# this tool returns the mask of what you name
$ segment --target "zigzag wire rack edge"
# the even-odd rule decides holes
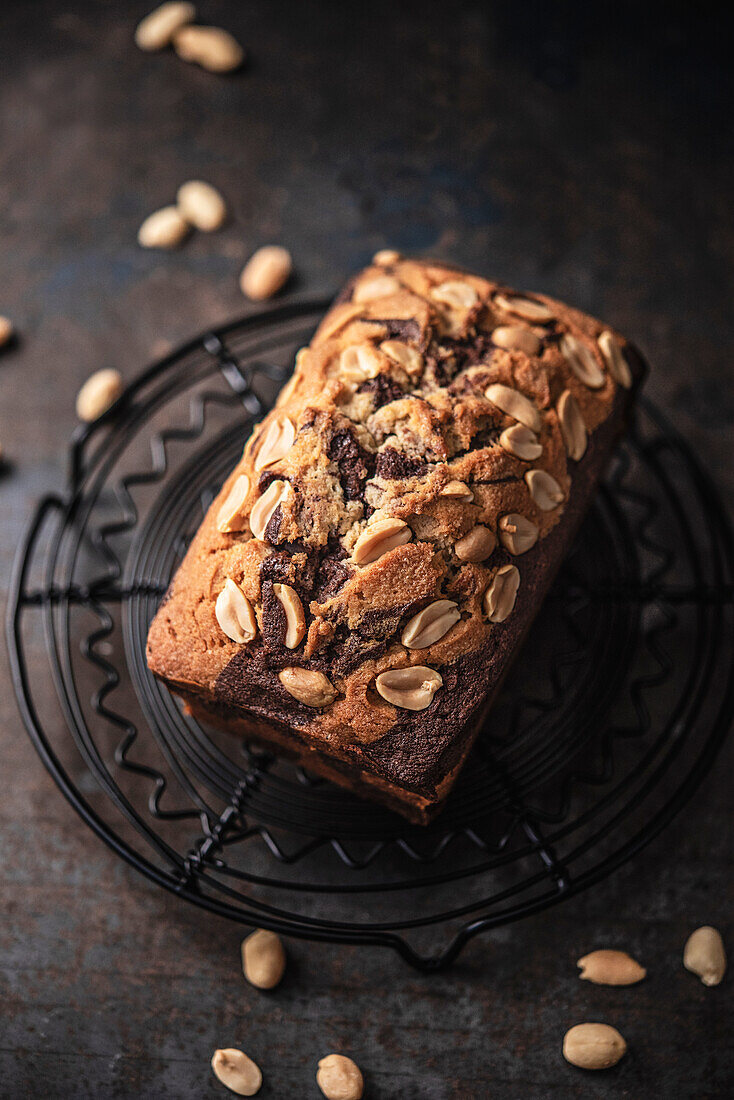
[[[488,918],[470,922],[459,931],[443,951],[431,956],[421,956],[399,937],[393,937],[382,928],[371,933],[368,929],[356,930],[347,928],[335,921],[330,933],[329,928],[309,927],[299,922],[297,915],[280,930],[293,934],[335,939],[339,942],[379,942],[393,947],[410,962],[424,969],[432,969],[450,960],[470,937],[483,929],[508,920],[517,919],[526,912],[534,911],[560,899],[560,895],[569,896],[612,869],[612,865],[629,856],[662,828],[665,822],[678,808],[684,798],[690,795],[710,763],[723,735],[727,722],[719,720],[690,775],[680,786],[677,806],[661,810],[639,839],[631,838],[616,857],[607,860],[606,869],[602,866],[585,873],[587,878],[564,883],[561,869],[562,888],[558,890],[558,877],[551,890],[556,896],[550,897],[547,892],[525,902],[521,912],[515,907]],[[66,795],[102,838],[137,866],[141,862],[138,854],[126,853],[118,838],[111,837],[103,821],[94,821],[95,813],[79,793],[70,786],[59,761],[46,741],[43,730],[38,726],[31,699],[22,659],[19,632],[19,619],[22,612],[57,602],[62,604],[69,594],[52,584],[46,592],[30,592],[22,593],[28,562],[23,559],[29,555],[37,533],[32,526],[26,549],[20,549],[14,572],[9,603],[7,624],[14,678],[17,687],[24,718],[38,749]],[[669,593],[669,600],[699,599],[703,602],[713,602],[717,597],[725,603],[731,602],[731,566],[732,558],[730,530],[706,475],[696,468],[694,463],[694,478],[707,501],[709,512],[714,515],[720,545],[717,554],[724,559],[723,572],[719,561],[719,575],[717,583],[697,593]],[[607,769],[603,765],[601,772],[585,774],[581,771],[569,775],[565,781],[569,789],[575,782],[604,784]],[[454,841],[453,835],[448,831],[443,839],[439,840],[433,853],[428,856],[429,862],[438,858]],[[218,898],[208,898],[202,894],[196,899],[195,890],[189,898],[215,911],[223,911]],[[136,769],[139,764],[127,756],[134,743],[134,736],[128,744],[122,743],[120,764]],[[177,881],[168,878],[160,883],[188,896],[189,883]],[[731,713],[732,698],[723,699],[719,714],[720,719]],[[204,835],[212,836],[212,820],[200,816]],[[143,871],[156,880],[161,881],[161,872],[151,865],[147,868],[140,866]],[[235,813],[228,818],[225,823],[236,841]],[[153,807],[159,809],[162,790],[155,793],[155,777],[150,775],[154,782]],[[224,914],[245,920],[254,914],[235,915],[224,902]],[[608,599],[629,598],[630,593],[609,592]],[[110,595],[114,600],[116,593],[108,591],[100,584],[98,594],[104,598]],[[204,340],[190,342],[189,349],[201,350]],[[200,891],[210,889],[209,881],[202,881],[195,886]],[[177,363],[181,353],[172,353],[166,362],[173,364]],[[157,364],[145,375],[159,375],[162,364]],[[105,697],[115,691],[111,684],[99,699],[103,705]],[[533,811],[538,820],[543,820],[543,809],[539,807]],[[255,827],[263,837],[263,841],[267,843],[268,830]],[[344,852],[348,859],[352,859],[355,866],[359,866],[361,861],[350,856],[345,847]],[[90,644],[90,653],[94,652],[95,647],[101,639],[96,637]],[[372,859],[368,859],[366,865],[376,858],[381,845],[376,845]],[[238,324],[234,322],[223,336],[238,329]],[[211,853],[212,869],[216,874],[216,857]],[[299,317],[303,317],[309,310],[305,307],[300,307]],[[79,592],[76,596],[88,599],[91,593]],[[292,854],[294,863],[302,857],[300,853]],[[47,501],[45,505],[46,512],[53,507]],[[131,484],[125,486],[125,492],[129,495]],[[425,858],[425,854],[416,853],[421,861]],[[227,844],[226,835],[222,838],[224,849]],[[288,314],[288,306],[278,312]],[[277,842],[272,835],[269,840],[277,846]],[[410,842],[404,842],[404,848],[410,849]],[[647,409],[645,414],[655,416],[651,410]],[[64,501],[55,503],[63,508]],[[39,514],[36,520],[41,521],[43,517]],[[136,385],[139,389],[142,378]],[[563,806],[567,800],[564,794]],[[309,847],[308,841],[303,847]],[[136,521],[133,517],[133,527]]]

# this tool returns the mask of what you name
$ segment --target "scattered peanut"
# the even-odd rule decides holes
[[[259,928],[244,940],[241,947],[243,971],[248,982],[257,988],[270,990],[279,984],[285,972],[286,957],[282,942],[275,933]]]
[[[0,314],[0,348],[1,348],[8,344],[14,335],[14,328],[10,319]]]
[[[601,949],[590,953],[577,961],[577,965],[580,969],[579,977],[595,984],[614,986],[624,986],[634,984],[645,978],[646,974],[646,969],[627,953],[622,951],[605,949]]]
[[[122,379],[120,373],[113,369],[102,369],[90,376],[78,392],[76,400],[76,413],[81,420],[92,422],[102,415],[114,402],[120,395],[122,391]]]
[[[170,0],[154,10],[138,24],[135,34],[135,42],[140,49],[146,51],[158,51],[170,44],[175,33],[186,24],[192,22],[196,16],[196,10],[192,3]]]
[[[140,227],[138,234],[138,242],[143,248],[173,249],[180,245],[188,233],[190,227],[175,205],[169,205],[158,210],[147,217]]]
[[[245,296],[255,301],[265,300],[273,296],[285,285],[292,271],[292,260],[289,251],[281,246],[271,245],[258,249],[249,259],[240,276],[240,287]]]
[[[188,223],[201,231],[210,232],[220,228],[226,219],[227,211],[223,196],[210,184],[201,180],[190,180],[180,186],[177,193],[177,204],[179,212]]]
[[[361,1100],[364,1086],[362,1074],[355,1062],[346,1056],[335,1054],[331,1054],[319,1060],[316,1078],[318,1086],[327,1100]]]
[[[249,1097],[255,1095],[260,1089],[262,1082],[262,1074],[256,1063],[241,1051],[235,1048],[216,1049],[211,1061],[212,1070],[220,1082],[237,1095]]]
[[[722,938],[718,930],[710,926],[702,926],[693,932],[688,939],[685,946],[683,960],[685,968],[700,977],[703,984],[707,986],[717,986],[722,980],[726,970],[727,961]]]
[[[229,32],[217,27],[193,25],[188,25],[180,28],[173,36],[173,44],[177,54],[181,59],[199,64],[203,68],[211,72],[222,73],[233,71],[240,67],[244,59],[244,50]]]
[[[566,1033],[563,1043],[563,1055],[568,1062],[580,1068],[595,1070],[608,1068],[616,1064],[625,1054],[627,1047],[625,1040],[615,1028],[601,1023],[583,1023],[573,1027]]]

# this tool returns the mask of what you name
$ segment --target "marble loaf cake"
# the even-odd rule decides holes
[[[149,630],[148,665],[199,719],[265,745],[345,787],[424,824],[439,810],[467,757],[475,735],[577,529],[645,369],[641,358],[622,337],[595,319],[542,295],[521,293],[441,263],[410,260],[384,251],[346,286],[297,361],[273,411],[257,426],[199,529]]]

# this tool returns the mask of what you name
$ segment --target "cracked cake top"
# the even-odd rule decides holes
[[[617,390],[631,385],[624,340],[596,320],[544,296],[522,294],[440,263],[407,260],[384,251],[349,284],[296,361],[295,370],[271,413],[256,427],[192,544],[150,631],[150,667],[167,679],[267,715],[331,744],[369,746],[421,710],[433,722],[452,716],[463,673],[496,646],[523,590],[525,563],[542,556],[544,540],[564,514],[576,465],[583,457],[590,437],[610,414]],[[482,698],[475,674],[459,709],[468,713]]]

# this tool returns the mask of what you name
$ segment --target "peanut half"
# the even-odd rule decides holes
[[[541,339],[528,328],[520,325],[511,325],[509,326],[499,326],[492,331],[491,336],[492,342],[497,346],[505,349],[521,351],[530,356],[536,356],[541,348]]]
[[[501,309],[533,322],[544,323],[553,320],[553,314],[549,308],[540,302],[517,295],[496,294],[494,301]]]
[[[188,25],[180,28],[173,36],[173,44],[177,54],[183,60],[198,64],[209,72],[222,73],[233,71],[240,67],[244,59],[244,51],[234,37],[228,32],[220,28],[211,26]]]
[[[485,393],[485,397],[502,411],[515,420],[523,424],[536,433],[540,431],[541,425],[540,414],[532,402],[524,395],[512,388],[498,383],[489,386]]]
[[[326,1056],[319,1061],[316,1077],[317,1083],[326,1100],[362,1100],[364,1086],[362,1074],[355,1062],[351,1059],[345,1056],[337,1054],[331,1054]]]
[[[122,379],[120,373],[113,369],[102,369],[90,376],[78,392],[76,400],[76,409],[77,415],[82,421],[92,422],[102,415],[118,398],[122,391]]]
[[[458,280],[449,280],[433,288],[430,296],[436,301],[455,309],[470,309],[476,305],[479,299],[477,292],[473,286],[466,282]]]
[[[580,1068],[595,1070],[608,1068],[616,1064],[624,1055],[627,1049],[626,1041],[615,1028],[602,1023],[583,1023],[572,1027],[566,1034],[563,1041],[563,1055],[568,1062]]]
[[[571,334],[566,333],[560,339],[560,350],[573,372],[580,381],[589,388],[596,389],[600,388],[604,385],[605,377],[592,351],[580,340]]]
[[[485,593],[483,600],[484,607],[490,622],[497,623],[504,622],[514,609],[520,582],[520,575],[518,569],[513,565],[506,565],[498,569]]]
[[[539,535],[539,529],[532,521],[517,513],[511,513],[501,517],[498,524],[500,542],[514,556],[523,554],[530,550],[536,543]]]
[[[718,930],[710,926],[702,926],[693,932],[688,939],[685,946],[683,959],[685,968],[700,977],[703,984],[707,986],[715,986],[721,982],[725,974],[727,963],[725,951],[722,938]]]
[[[12,322],[6,316],[0,315],[0,349],[10,342],[14,334],[14,328]]]
[[[568,457],[575,461],[579,461],[585,453],[587,444],[587,431],[578,404],[570,391],[566,390],[561,394],[556,406],[562,434]]]
[[[453,500],[465,503],[471,503],[474,499],[474,493],[464,482],[457,480],[452,480],[445,485],[440,491],[440,496],[451,498]]]
[[[377,676],[375,685],[380,696],[388,702],[400,708],[415,711],[426,709],[431,703],[435,694],[444,684],[439,672],[425,666],[411,666],[406,668],[389,670]]]
[[[624,986],[634,984],[645,978],[647,971],[635,959],[625,952],[617,950],[600,949],[582,957],[577,961],[577,965],[580,969],[579,977],[595,984],[614,986]]]
[[[268,245],[260,248],[248,260],[240,275],[240,287],[244,295],[255,302],[271,298],[284,286],[291,274],[292,268],[292,259],[287,249],[276,245]]]
[[[216,521],[217,529],[222,533],[230,533],[244,530],[247,524],[245,505],[250,487],[250,482],[248,476],[243,474],[237,477],[219,510]]]
[[[362,566],[372,563],[389,551],[408,542],[412,537],[412,532],[405,522],[395,517],[389,517],[370,522],[357,540],[352,551],[352,558],[356,564]]]
[[[432,603],[410,619],[403,630],[401,638],[403,645],[411,649],[422,649],[430,646],[442,638],[461,617],[457,604],[449,600],[439,600]]]
[[[244,939],[241,949],[243,972],[249,983],[258,988],[268,990],[273,988],[279,984],[284,974],[286,965],[286,954],[281,940],[275,933],[262,929],[258,929]]]
[[[250,518],[250,527],[253,534],[257,539],[263,539],[268,524],[276,509],[290,498],[293,491],[289,483],[282,480],[275,480],[255,503],[251,509]]]
[[[265,432],[258,450],[254,466],[256,473],[282,459],[289,451],[295,441],[296,433],[295,426],[289,417],[284,416],[272,420]]]
[[[386,248],[378,251],[372,258],[372,263],[377,266],[391,266],[400,261],[401,255],[398,251]]]
[[[352,302],[358,304],[393,295],[400,291],[401,286],[397,278],[387,275],[383,275],[369,279],[359,284],[352,293]]]
[[[145,219],[138,232],[138,243],[145,248],[173,249],[182,243],[189,231],[189,225],[180,212],[177,206],[169,205],[154,212]]]
[[[459,560],[474,563],[482,562],[491,555],[496,545],[496,538],[493,532],[483,525],[477,525],[454,544],[454,551]]]
[[[215,616],[218,624],[225,635],[233,641],[239,644],[244,644],[253,641],[257,632],[257,623],[252,605],[237,584],[228,577],[215,603]]]
[[[211,1061],[212,1069],[219,1081],[231,1091],[238,1095],[247,1097],[254,1096],[259,1090],[262,1084],[262,1074],[256,1063],[240,1050],[235,1048],[216,1049]]]
[[[601,333],[597,342],[610,374],[614,380],[625,388],[630,388],[632,384],[632,377],[631,372],[622,350],[611,332],[607,330]]]
[[[140,49],[148,52],[161,50],[171,43],[173,36],[180,28],[194,20],[196,16],[196,11],[193,3],[170,1],[161,5],[151,12],[138,24],[135,34],[135,42]]]
[[[210,232],[220,228],[226,219],[227,213],[226,205],[222,196],[211,184],[201,180],[190,180],[180,186],[177,193],[177,205],[180,213],[189,224],[204,232]]]
[[[542,455],[543,448],[534,432],[524,424],[516,423],[504,430],[501,434],[499,440],[500,446],[507,452],[524,461],[533,461]]]
[[[424,357],[417,349],[402,341],[396,340],[387,340],[380,343],[380,350],[401,366],[413,378],[419,378],[424,366]]]
[[[544,470],[533,469],[526,472],[524,478],[532,498],[539,509],[543,511],[551,511],[564,501],[564,493],[556,479]]]
[[[356,385],[379,374],[383,366],[383,362],[376,350],[371,344],[357,344],[349,346],[342,351],[339,358],[339,369],[341,377],[346,381]]]
[[[320,708],[330,705],[336,697],[337,692],[325,675],[317,671],[296,667],[283,668],[278,675],[279,680],[286,691],[293,697],[305,705],[316,708]]]
[[[273,586],[273,592],[284,611],[286,620],[286,632],[284,640],[285,646],[291,650],[296,648],[303,639],[306,629],[305,617],[302,602],[296,591],[289,585],[276,582]]]

